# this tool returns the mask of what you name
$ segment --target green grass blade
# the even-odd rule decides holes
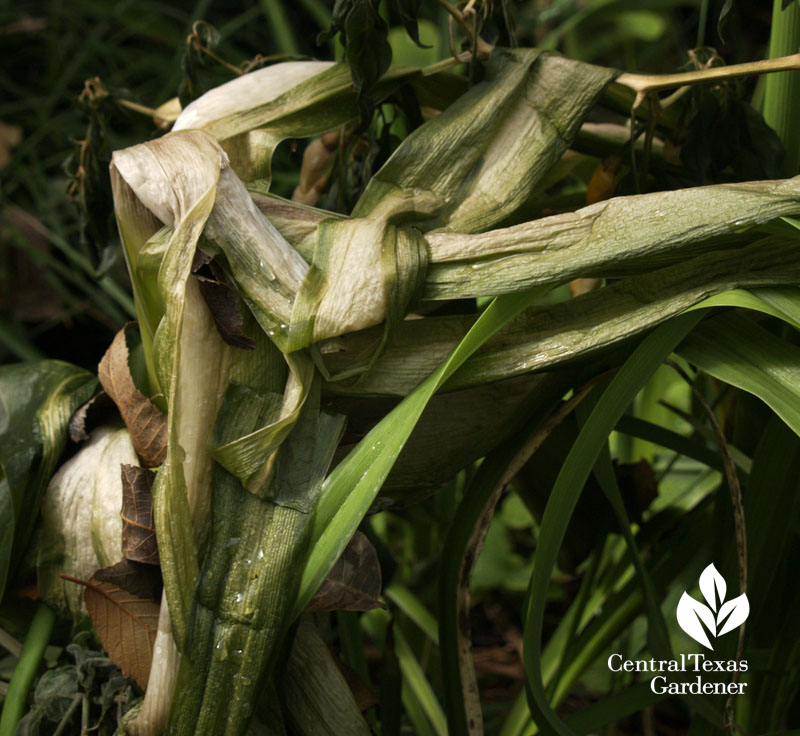
[[[448,736],[447,721],[445,715],[432,687],[426,677],[422,668],[410,647],[400,627],[395,623],[394,630],[394,637],[396,652],[404,682],[408,687],[421,707],[437,736]]]
[[[697,324],[702,316],[698,313],[688,313],[663,324],[644,339],[612,380],[587,420],[566,460],[553,489],[542,519],[530,589],[531,604],[527,611],[524,638],[524,656],[529,694],[528,700],[531,711],[546,733],[573,736],[573,732],[565,726],[552,709],[546,697],[541,671],[542,646],[541,642],[548,585],[565,532],[581,491],[609,434],[640,389],[665,358]]]
[[[275,49],[280,53],[291,55],[299,55],[299,46],[293,29],[281,0],[260,0],[259,4],[270,28]]]
[[[755,395],[772,408],[796,433],[800,434],[800,378],[796,367],[800,365],[800,348],[782,340],[743,316],[732,313],[726,313],[714,317],[702,324],[681,346],[677,352],[680,356],[716,378]]]
[[[0,718],[0,736],[12,736],[27,706],[27,694],[36,675],[56,621],[56,616],[52,609],[40,603],[36,611],[24,643],[22,651],[15,667],[3,705],[2,714]]]
[[[395,604],[407,617],[413,621],[432,643],[438,646],[439,642],[439,636],[437,620],[434,616],[414,594],[405,586],[399,583],[394,583],[384,591],[384,596]]]
[[[341,462],[324,483],[312,534],[312,552],[304,572],[295,612],[300,614],[336,561],[368,510],[431,397],[482,344],[542,294],[542,290],[537,289],[527,293],[498,298],[484,311],[464,338],[438,368],[362,439],[358,446]]]

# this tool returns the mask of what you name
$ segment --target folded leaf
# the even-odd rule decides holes
[[[167,420],[163,413],[145,396],[135,386],[128,364],[129,353],[126,341],[126,333],[130,324],[118,332],[98,366],[98,377],[107,395],[114,401],[127,427],[138,456],[145,467],[155,467],[162,463],[166,455]]]
[[[800,275],[800,259],[795,242],[773,237],[759,240],[745,247],[703,254],[678,264],[626,279],[568,301],[549,306],[530,308],[489,341],[447,384],[451,390],[547,368],[589,355],[649,329],[714,294],[738,287],[796,283]],[[406,320],[399,327],[383,353],[370,370],[353,380],[327,384],[326,389],[332,393],[355,395],[405,395],[440,363],[469,328],[473,318],[466,316]],[[376,338],[376,330],[341,337],[320,348],[331,371],[345,371],[350,359],[358,360],[365,346]]]

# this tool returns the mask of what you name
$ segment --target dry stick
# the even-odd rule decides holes
[[[621,74],[615,81],[634,90],[638,94],[646,94],[650,92],[695,84],[759,74],[800,69],[800,53],[793,55],[766,60],[675,74],[649,75],[626,73]]]
[[[468,620],[470,604],[469,583],[474,566],[482,547],[498,500],[503,490],[548,436],[576,407],[598,382],[608,377],[607,372],[592,379],[562,405],[531,434],[509,464],[485,504],[478,521],[475,525],[462,557],[458,577],[459,583],[456,604],[456,621]],[[472,721],[476,726],[470,733],[482,734],[482,723],[474,663],[471,654],[471,642],[468,628],[457,627],[459,667],[464,704],[468,723]]]
[[[729,487],[733,509],[739,567],[739,582],[740,594],[746,593],[747,581],[747,545],[745,519],[740,485],[735,465],[730,453],[727,441],[715,413],[693,381],[679,365],[670,359],[665,363],[675,370],[688,384],[707,415],[716,437]],[[741,729],[735,721],[733,713],[733,696],[731,693],[726,702],[724,727],[729,728],[731,733]],[[736,656],[737,663],[742,660],[745,626],[744,622],[740,627]],[[738,667],[732,678],[732,683],[737,684],[740,675]]]

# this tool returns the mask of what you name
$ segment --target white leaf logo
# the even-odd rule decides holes
[[[700,576],[699,587],[708,605],[698,602],[684,591],[677,608],[677,620],[682,629],[697,642],[709,649],[714,649],[708,634],[715,638],[731,631],[741,625],[749,615],[749,603],[745,593],[725,603],[725,597],[727,589],[726,582],[712,563],[706,567]]]

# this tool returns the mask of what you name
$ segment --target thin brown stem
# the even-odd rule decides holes
[[[457,7],[446,0],[435,0],[458,24],[469,40],[471,47],[478,58],[487,58],[494,48],[493,46],[480,37],[468,21],[466,15],[460,11]],[[470,13],[474,13],[474,9],[470,8]]]
[[[745,76],[800,69],[800,53],[793,55],[772,59],[674,74],[654,75],[623,73],[615,81],[632,89],[639,94],[644,94],[664,89],[669,89],[683,86],[730,79]]]

